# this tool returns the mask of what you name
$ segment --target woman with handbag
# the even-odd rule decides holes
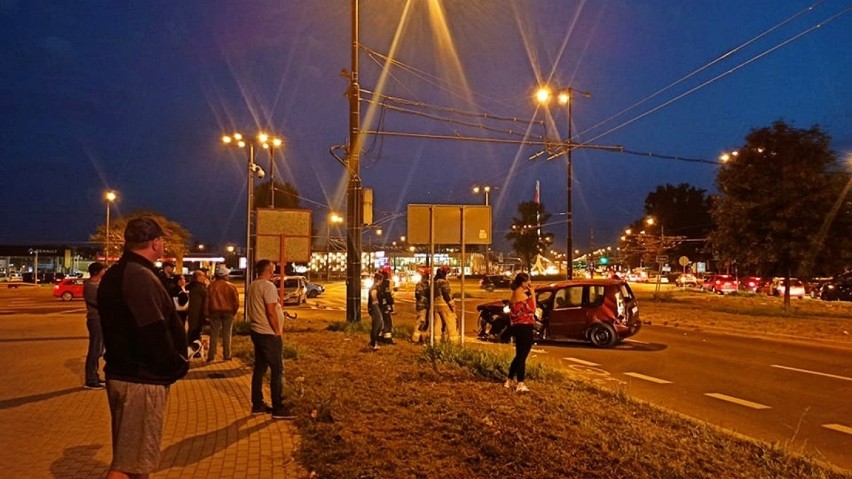
[[[514,390],[519,393],[530,391],[524,383],[525,375],[525,364],[533,344],[533,329],[535,321],[536,302],[535,293],[529,274],[521,272],[517,274],[510,286],[512,290],[510,301],[510,319],[512,334],[515,340],[515,346],[516,354],[510,366],[507,380],[503,386],[510,390],[514,385]]]

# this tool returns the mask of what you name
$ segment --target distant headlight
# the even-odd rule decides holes
[[[506,314],[510,314],[511,310],[510,306],[508,305],[507,305],[503,307],[503,312]]]

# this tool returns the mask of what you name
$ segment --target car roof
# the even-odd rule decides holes
[[[614,279],[582,279],[578,280],[567,280],[548,284],[544,286],[536,287],[536,291],[543,290],[547,290],[558,289],[570,286],[601,285],[599,286],[618,286],[626,283],[626,281]]]

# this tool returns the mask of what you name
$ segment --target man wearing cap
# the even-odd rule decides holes
[[[220,333],[222,334],[223,359],[228,362],[231,358],[231,344],[232,324],[240,305],[238,289],[227,279],[231,271],[221,264],[215,271],[215,280],[208,286],[207,291],[209,316],[211,324],[211,334],[207,362],[211,362],[215,359],[218,340]]]
[[[164,231],[156,221],[147,216],[129,220],[124,233],[125,242],[123,256],[105,273],[98,290],[97,301],[104,337],[106,386],[112,421],[112,442],[113,456],[108,478],[145,477],[158,469],[164,417],[170,384],[186,375],[188,368],[186,336],[175,310],[174,303],[158,277],[154,262],[164,255]]]

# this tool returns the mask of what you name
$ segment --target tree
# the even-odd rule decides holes
[[[113,258],[120,256],[124,246],[124,231],[128,222],[132,219],[146,216],[152,218],[160,224],[166,232],[165,243],[165,257],[175,257],[177,262],[181,264],[189,249],[190,233],[178,223],[169,219],[162,215],[146,210],[140,210],[111,220],[109,235],[110,240],[108,257]],[[96,243],[105,244],[105,236],[106,224],[98,225],[95,232],[90,236],[90,240]]]
[[[744,145],[732,159],[720,167],[716,181],[720,195],[712,209],[714,227],[710,238],[712,247],[719,259],[737,264],[738,269],[750,268],[762,273],[783,276],[787,285],[792,275],[807,276],[812,268],[813,260],[827,244],[819,241],[821,228],[826,224],[827,215],[838,199],[840,183],[831,169],[836,166],[836,156],[829,150],[830,137],[817,126],[806,129],[797,129],[778,120],[769,127],[752,130],[747,136]],[[785,290],[784,306],[789,309],[789,291]],[[849,224],[846,218],[837,224]]]
[[[512,248],[520,258],[527,270],[531,267],[536,256],[547,249],[553,242],[553,234],[545,233],[539,234],[541,224],[546,223],[552,215],[545,211],[543,204],[532,201],[518,203],[518,209],[519,217],[513,218],[511,231],[506,235],[506,239],[512,241]]]
[[[704,241],[710,233],[712,221],[711,214],[711,198],[705,191],[685,183],[676,186],[669,184],[661,185],[647,195],[644,204],[645,216],[634,221],[629,227],[631,234],[626,236],[622,243],[622,255],[626,257],[628,264],[639,262],[640,257],[647,262],[653,261],[655,255],[662,254],[668,255],[670,261],[684,255],[694,260],[702,250]],[[655,224],[652,229],[645,221],[652,217]],[[639,234],[644,230],[646,234]]]
[[[254,191],[254,203],[256,208],[272,207],[272,193],[274,184],[274,199],[276,208],[289,208],[294,209],[300,207],[299,192],[294,186],[287,182],[283,183],[272,180],[256,185]]]

